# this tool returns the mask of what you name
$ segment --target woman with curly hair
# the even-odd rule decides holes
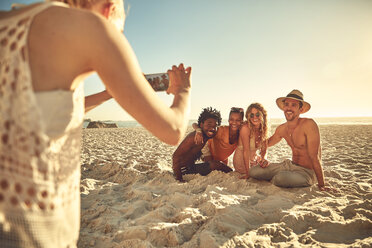
[[[235,170],[240,173],[246,175],[242,178],[249,178],[249,171],[250,167],[259,164],[265,164],[269,162],[265,158],[267,147],[268,126],[267,117],[267,112],[264,108],[260,103],[253,103],[247,108],[246,115],[247,120],[242,126],[240,132],[237,149],[236,149],[234,154],[233,163]]]

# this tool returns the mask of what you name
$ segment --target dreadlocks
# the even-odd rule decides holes
[[[208,108],[203,108],[203,110],[199,116],[198,121],[198,125],[200,128],[200,124],[204,122],[206,120],[210,118],[212,118],[216,120],[217,122],[217,126],[220,126],[221,122],[222,119],[219,111],[210,107],[206,107]]]

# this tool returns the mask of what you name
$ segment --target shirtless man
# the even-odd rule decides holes
[[[268,145],[271,146],[277,144],[283,137],[292,150],[292,161],[286,160],[281,163],[273,163],[269,165],[254,166],[250,170],[250,177],[263,180],[271,180],[274,185],[281,187],[304,187],[311,186],[317,180],[320,191],[329,190],[325,185],[321,159],[321,155],[320,136],[319,129],[316,123],[313,119],[305,118],[300,118],[300,114],[307,112],[310,109],[311,105],[303,100],[303,94],[298,90],[293,90],[285,97],[281,97],[276,100],[278,107],[283,110],[287,122],[278,126],[273,136],[269,138]]]
[[[221,119],[220,112],[214,109],[210,108],[205,108],[199,116],[198,121],[198,126],[201,128],[203,136],[203,143],[195,144],[194,141],[195,131],[188,134],[178,147],[173,154],[173,169],[175,177],[179,181],[183,182],[182,175],[189,174],[199,174],[204,176],[208,174],[213,170],[219,170],[225,172],[229,172],[233,170],[224,164],[217,161],[211,161],[203,163],[195,163],[201,156],[201,151],[205,144],[206,144],[207,140],[215,136],[217,127],[221,124]]]

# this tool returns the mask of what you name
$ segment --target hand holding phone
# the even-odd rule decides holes
[[[191,87],[191,67],[184,69],[184,65],[181,63],[178,67],[174,65],[171,70],[166,73],[162,73],[144,74],[146,79],[155,91],[165,91],[169,94],[175,94],[184,90],[188,91]]]
[[[167,90],[167,93],[176,95],[182,92],[188,92],[191,88],[191,72],[192,70],[190,66],[185,69],[183,64],[181,63],[178,67],[174,65],[172,66],[172,70],[168,70],[169,80],[170,80],[170,84]]]

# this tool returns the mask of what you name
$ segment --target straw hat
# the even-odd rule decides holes
[[[305,113],[310,110],[311,106],[310,104],[305,101],[304,100],[303,95],[301,91],[294,89],[296,90],[292,90],[286,97],[281,97],[277,99],[276,100],[277,105],[282,111],[284,107],[284,100],[287,99],[292,99],[300,101],[304,104],[303,105],[301,113]]]

